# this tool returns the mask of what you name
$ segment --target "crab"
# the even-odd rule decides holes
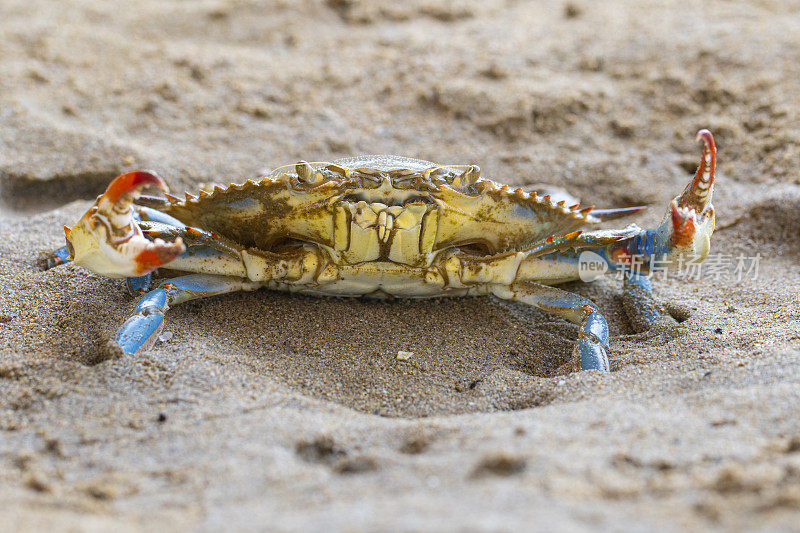
[[[489,295],[524,303],[565,318],[580,327],[570,361],[574,369],[609,371],[607,322],[597,305],[587,298],[556,288],[556,284],[585,278],[588,264],[597,272],[622,271],[628,312],[646,326],[661,322],[668,310],[654,299],[648,275],[657,263],[669,267],[703,260],[708,253],[715,220],[712,198],[716,160],[715,140],[708,130],[699,130],[696,139],[703,144],[700,167],[683,192],[672,200],[659,226],[646,230],[632,224],[622,229],[584,230],[589,225],[637,213],[642,206],[602,210],[515,189],[484,178],[476,165],[444,165],[404,157],[381,155],[355,157],[328,163],[300,163],[280,167],[265,177],[180,198],[169,195],[164,181],[151,171],[135,171],[118,176],[72,229],[65,226],[67,245],[52,255],[52,265],[68,261],[113,278],[126,278],[130,291],[143,295],[116,335],[116,342],[126,354],[147,349],[157,340],[168,308],[186,301],[236,291],[264,288],[324,296],[420,298]],[[161,267],[185,273],[149,288],[152,272]],[[147,187],[164,190],[164,196],[142,196]]]

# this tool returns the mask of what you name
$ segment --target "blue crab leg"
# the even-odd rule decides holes
[[[171,216],[150,207],[135,205],[132,208],[132,217],[141,223],[150,221],[156,222],[174,227],[186,227],[181,221]],[[126,286],[130,294],[144,295],[150,287],[152,276],[152,272],[142,276],[136,277],[126,277]]]
[[[228,262],[241,263],[241,257],[237,249],[221,240],[217,235],[207,231],[187,226],[179,220],[154,209],[142,206],[136,206],[134,217],[138,220],[143,235],[152,240],[158,238],[171,242],[180,237],[187,246],[186,250],[175,260],[179,264],[181,259],[201,255],[220,262]],[[143,276],[126,278],[126,286],[131,294],[144,294],[149,287],[152,274],[148,273]],[[224,274],[231,274],[231,272],[218,272]]]
[[[228,266],[228,268],[218,270],[218,273],[227,274],[245,274],[244,268],[240,266],[241,259],[235,259],[220,251],[205,245],[188,246],[186,251],[173,261],[174,265],[180,265],[182,260],[189,258],[204,258],[210,262],[216,262],[219,267]],[[126,278],[126,286],[130,294],[135,295],[141,295],[146,293],[150,286],[152,276],[152,272],[142,276]],[[191,266],[184,263],[182,266],[191,271]]]
[[[519,282],[510,286],[494,285],[489,287],[490,292],[500,298],[525,303],[562,317],[580,326],[580,330],[573,354],[580,362],[580,370],[592,370],[609,371],[610,367],[606,351],[609,335],[607,323],[604,317],[589,299],[552,287],[530,282]]]
[[[221,262],[230,262],[231,258],[223,255],[233,256],[235,263],[241,262],[241,257],[237,249],[231,245],[222,241],[217,235],[201,229],[187,226],[179,220],[155,209],[144,206],[134,206],[132,216],[138,223],[143,235],[152,240],[159,238],[171,243],[181,238],[186,245],[186,249],[176,260],[183,258],[192,257],[202,254],[212,259],[216,259]],[[144,294],[150,286],[151,272],[142,276],[126,278],[126,286],[131,294]],[[226,275],[232,272],[219,272]]]
[[[137,295],[141,295],[146,293],[150,286],[152,275],[153,274],[149,273],[142,276],[136,277],[126,277],[126,286],[130,294]]]
[[[146,349],[154,344],[163,325],[165,313],[169,307],[187,301],[242,290],[254,290],[262,285],[242,278],[204,274],[192,274],[171,279],[163,282],[142,297],[137,304],[133,315],[124,322],[116,336],[116,341],[125,353],[131,354],[141,349]]]
[[[626,272],[623,289],[623,301],[626,313],[631,324],[636,331],[644,331],[649,329],[659,321],[664,316],[661,307],[656,301],[654,297],[650,280],[647,276],[634,272]]]
[[[144,221],[139,224],[144,236],[151,240],[159,238],[168,242],[172,242],[179,238],[185,243],[187,247],[202,245],[209,247],[236,258],[240,258],[241,256],[239,249],[215,233],[198,228],[185,225],[181,223],[179,226],[153,221]],[[180,257],[185,257],[186,251],[184,252]]]
[[[624,282],[622,299],[625,312],[633,329],[639,333],[648,333],[654,331],[664,331],[664,328],[670,328],[687,319],[692,315],[692,308],[681,304],[670,302],[658,302],[653,293],[649,277],[636,272],[626,272]]]
[[[50,269],[55,267],[66,263],[70,261],[69,257],[70,255],[69,249],[66,245],[52,252],[46,259],[45,269]]]

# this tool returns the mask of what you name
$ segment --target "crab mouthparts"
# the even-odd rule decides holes
[[[367,202],[362,200],[357,202],[341,201],[336,206],[335,241],[335,249],[343,254],[345,261],[352,263],[383,260],[415,266],[426,261],[423,256],[429,253],[432,249],[438,224],[438,209],[434,206],[421,202],[408,203],[404,205],[389,205],[379,202]]]

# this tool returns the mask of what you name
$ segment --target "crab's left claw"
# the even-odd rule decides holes
[[[658,230],[662,235],[662,241],[666,246],[666,258],[669,265],[689,262],[699,262],[705,259],[710,249],[710,238],[714,230],[715,214],[712,202],[716,162],[716,146],[712,135],[706,128],[697,132],[697,140],[703,143],[701,162],[692,181],[688,184],[683,193],[672,201],[664,220]],[[669,236],[668,242],[665,235]]]
[[[132,214],[131,205],[145,187],[155,187],[167,192],[167,187],[163,180],[154,173],[146,171],[135,171],[118,176],[74,227],[65,229],[71,259],[77,264],[109,277],[135,277],[144,275],[173,260],[186,250],[180,237],[173,242],[166,242],[160,239],[148,240],[143,234]]]
[[[707,207],[711,205],[715,175],[716,161],[716,148],[713,136],[709,130],[702,129],[697,132],[696,140],[703,143],[702,156],[701,162],[692,181],[688,185],[677,201],[679,207],[694,209],[698,213],[702,213]]]
[[[709,253],[711,236],[715,225],[715,212],[711,202],[715,178],[716,148],[712,134],[705,128],[697,133],[697,140],[703,143],[701,163],[694,177],[681,194],[672,200],[662,221],[657,228],[642,230],[639,234],[610,245],[605,252],[613,268],[640,269],[645,272],[656,265],[661,269],[677,269],[703,261]]]

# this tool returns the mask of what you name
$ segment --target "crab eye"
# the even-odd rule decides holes
[[[312,185],[322,181],[323,178],[322,173],[313,168],[307,161],[301,161],[296,164],[295,168],[299,181],[305,184]]]
[[[454,188],[468,188],[475,184],[480,177],[481,173],[481,169],[476,165],[472,165],[459,175],[454,175],[453,179],[448,180]]]
[[[447,170],[443,168],[438,168],[429,172],[427,176],[429,180],[433,183],[437,185],[447,184],[451,184],[456,175],[451,171]]]
[[[407,189],[414,188],[421,175],[417,172],[410,169],[397,169],[389,172],[392,182],[393,187],[400,189]]]

